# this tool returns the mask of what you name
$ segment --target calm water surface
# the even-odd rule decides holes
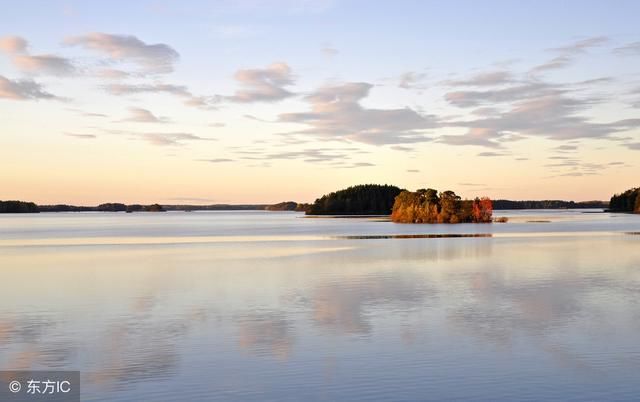
[[[0,369],[81,369],[83,401],[348,400],[555,400],[560,401],[639,400],[640,388],[640,216],[570,211],[499,211],[512,219],[506,224],[464,225],[401,225],[377,219],[308,219],[296,213],[259,212],[71,213],[0,216]]]

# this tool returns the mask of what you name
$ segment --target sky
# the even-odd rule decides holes
[[[360,183],[392,184],[411,190],[428,187],[454,191],[465,198],[480,196],[514,199],[606,200],[613,194],[639,185],[640,123],[640,1],[404,1],[382,2],[326,0],[144,1],[0,1],[0,200],[16,199],[48,204],[94,205],[105,202],[182,204],[311,202],[323,194]]]

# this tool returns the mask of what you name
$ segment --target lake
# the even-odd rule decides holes
[[[499,211],[494,215],[510,217],[509,223],[444,225],[394,224],[383,219],[307,218],[298,213],[253,211],[138,213],[65,213],[0,215],[0,369],[65,369],[82,371],[82,401],[160,401],[449,400],[476,400],[637,401],[640,396],[640,215],[540,210],[536,211]]]

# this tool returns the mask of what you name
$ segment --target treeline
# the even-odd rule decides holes
[[[338,191],[325,195],[318,199],[306,209],[306,214],[311,215],[386,215],[390,214],[396,197],[402,190],[396,186],[386,185],[367,184],[353,186],[343,190]]]
[[[528,200],[522,201],[504,200],[493,200],[493,207],[495,210],[518,209],[584,209],[607,208],[609,204],[604,201],[591,201],[579,202],[559,200]]]
[[[7,201],[0,201],[0,213],[36,213],[40,212],[39,208],[35,203],[31,202],[18,201],[12,200]]]
[[[165,210],[161,205],[157,204],[146,205],[134,204],[128,205],[121,203],[106,203],[96,206],[79,206],[63,204],[49,205],[41,205],[37,208],[42,212],[139,212],[143,211],[148,212],[160,212]]]
[[[187,205],[183,204],[173,205],[169,205],[163,204],[163,207],[168,211],[217,211],[240,210],[264,210],[269,204],[222,204],[200,205]]]
[[[311,204],[302,203],[298,203],[293,201],[287,201],[279,203],[276,204],[268,205],[263,209],[270,211],[294,211],[303,212],[309,209]]]
[[[632,188],[620,194],[616,194],[611,197],[609,205],[609,210],[612,212],[627,212],[640,213],[640,188]]]
[[[32,202],[16,201],[0,201],[0,213],[26,213],[49,212],[151,212],[174,211],[195,211],[199,210],[208,211],[254,210],[265,210],[278,211],[282,210],[301,211],[305,211],[309,208],[310,204],[303,204],[290,201],[271,205],[267,204],[222,204],[200,205],[187,205],[183,204],[167,205],[154,204],[146,205],[140,204],[108,203],[104,203],[97,206],[80,206],[65,204],[39,205]]]
[[[405,223],[481,223],[491,222],[493,209],[491,200],[485,197],[472,200],[463,200],[452,191],[439,192],[434,189],[420,189],[415,192],[403,191],[396,197],[392,210],[391,217],[392,222]]]

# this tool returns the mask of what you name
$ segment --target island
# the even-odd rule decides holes
[[[488,223],[492,221],[492,202],[488,197],[476,198],[472,200],[463,200],[452,191],[444,191],[439,193],[434,189],[420,189],[415,192],[402,191],[395,199],[391,215],[391,221],[399,223]]]
[[[324,195],[316,200],[306,211],[306,215],[388,215],[390,214],[396,198],[403,190],[395,186],[390,185],[367,184],[363,185],[358,185]]]
[[[611,198],[609,204],[609,211],[612,212],[640,213],[640,187],[636,187],[619,194],[614,194]]]
[[[302,203],[298,203],[294,201],[286,201],[275,204],[269,205],[263,208],[268,211],[290,211],[303,212],[309,209],[310,204]]]
[[[40,212],[39,208],[35,203],[31,202],[18,201],[12,200],[7,201],[0,201],[0,213],[36,213]]]

